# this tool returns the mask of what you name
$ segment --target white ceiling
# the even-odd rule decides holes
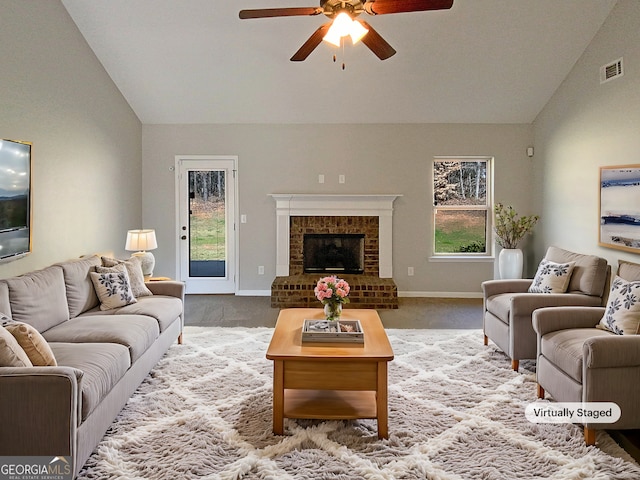
[[[451,10],[372,16],[362,15],[399,53],[382,62],[361,43],[338,51],[338,64],[331,61],[335,49],[324,42],[302,63],[288,60],[319,26],[329,19],[324,16],[239,20],[240,9],[311,6],[320,5],[317,0],[61,0],[100,61],[144,124],[243,123],[531,123],[580,57],[612,9],[617,0],[455,0]],[[344,71],[339,67],[343,58],[347,66]]]

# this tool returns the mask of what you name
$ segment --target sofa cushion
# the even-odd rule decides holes
[[[108,273],[103,273],[91,272],[90,275],[100,302],[100,310],[108,310],[137,302],[131,290],[129,278],[125,268],[121,267],[119,271],[115,271]]]
[[[32,325],[41,333],[69,319],[69,312],[67,304],[65,284],[62,267],[53,265],[42,270],[30,272],[20,276],[6,279],[5,281],[8,286],[12,319]]]
[[[92,282],[89,273],[95,271],[95,267],[101,264],[100,257],[94,255],[85,258],[63,262],[58,264],[63,270],[69,313],[70,318],[74,318],[83,312],[99,305],[99,300],[97,296]]]
[[[133,256],[125,261],[106,257],[102,257],[102,263],[104,266],[97,269],[98,272],[108,271],[107,268],[112,268],[118,265],[124,265],[128,273],[133,294],[137,298],[152,295],[152,292],[147,287],[144,280],[144,275],[142,270],[141,259],[138,257]]]
[[[116,315],[143,315],[155,318],[159,325],[160,331],[163,332],[182,314],[183,306],[181,300],[175,297],[154,295],[150,297],[143,297],[139,298],[137,303],[125,306],[116,311]]]
[[[128,349],[122,345],[114,343],[51,343],[51,347],[60,365],[77,368],[84,373],[80,381],[80,389],[82,397],[82,406],[81,417],[83,422],[125,374],[131,365]]]
[[[110,315],[88,316],[82,315],[53,328],[44,333],[45,339],[49,342],[82,343],[116,343],[124,346],[129,349],[132,364],[155,342],[159,335],[158,322],[153,318],[145,316],[117,315]]]
[[[29,367],[33,366],[26,353],[18,343],[15,337],[7,330],[4,327],[0,326],[0,367]]]
[[[511,306],[511,300],[514,295],[513,293],[503,293],[505,294],[500,294],[489,297],[486,301],[486,310],[492,313],[496,317],[503,322],[508,324],[509,320],[509,314]]]
[[[101,311],[97,309],[85,312],[82,316],[87,317],[98,315],[102,316],[107,315],[112,315],[116,316],[123,315],[142,315],[154,318],[157,322],[162,333],[169,326],[182,314],[183,306],[181,299],[172,296],[158,295],[140,298],[136,303],[106,311]]]
[[[604,315],[598,324],[598,328],[602,328],[619,335],[635,335],[640,333],[640,280],[631,282],[625,280],[616,275],[611,285],[611,289]]]
[[[575,253],[552,246],[548,248],[545,258],[557,263],[565,263],[575,261],[575,265],[571,277],[567,291],[570,292],[580,292],[585,294],[599,297],[603,296],[604,290],[608,275],[608,265],[605,259],[592,255],[587,255]]]
[[[49,345],[39,332],[32,326],[25,323],[9,320],[3,323],[4,328],[12,334],[27,355],[33,366],[57,366],[56,359]]]
[[[575,262],[559,263],[554,262],[544,258],[540,263],[532,283],[528,290],[529,293],[566,293],[575,264]]]
[[[576,381],[582,384],[583,349],[583,345],[587,339],[598,336],[608,336],[613,334],[609,332],[592,328],[582,328],[580,329],[572,329],[560,330],[545,334],[541,339],[540,348],[540,353],[550,361],[554,365]]]
[[[623,279],[629,281],[640,281],[640,264],[630,262],[622,260],[618,260],[618,271],[617,275]]]

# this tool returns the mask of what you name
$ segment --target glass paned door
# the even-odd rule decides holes
[[[178,165],[178,195],[180,239],[179,269],[182,280],[186,282],[186,293],[235,293],[235,274],[236,270],[235,253],[235,180],[236,159],[225,157],[177,157]]]
[[[188,172],[189,196],[189,277],[227,277],[226,240],[226,197],[225,193],[226,171],[222,170],[197,170]]]

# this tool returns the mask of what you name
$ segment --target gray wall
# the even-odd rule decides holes
[[[90,49],[60,2],[48,0],[0,0],[0,138],[32,141],[32,221],[32,253],[26,257],[0,265],[0,277],[11,276],[84,254],[114,251],[122,255],[127,229],[141,227],[141,124]]]
[[[157,229],[159,248],[153,252],[157,260],[155,274],[176,277],[176,258],[177,238],[174,165],[176,155],[237,155],[239,166],[239,213],[247,215],[247,223],[239,225],[239,291],[268,291],[275,276],[276,230],[275,203],[268,193],[383,193],[404,195],[394,203],[394,278],[400,291],[415,294],[435,294],[478,295],[482,280],[494,278],[494,263],[436,263],[427,261],[431,250],[431,159],[438,155],[488,155],[496,157],[496,199],[512,204],[524,214],[531,213],[532,193],[531,181],[532,162],[526,155],[526,147],[533,143],[532,125],[419,125],[409,124],[379,125],[293,125],[143,125],[143,219],[146,227]],[[257,275],[257,265],[265,265],[265,276]],[[415,267],[415,276],[407,277],[407,266]],[[318,173],[326,175],[325,185],[318,184]],[[338,184],[338,174],[346,175],[346,184]]]
[[[535,251],[538,256],[542,256],[547,245],[555,245],[575,251],[594,254],[607,258],[614,269],[619,258],[640,263],[640,255],[598,246],[599,214],[599,167],[610,165],[640,164],[640,2],[636,0],[620,0],[579,61],[535,121],[535,156],[536,202],[542,217],[540,234],[536,239]],[[624,76],[601,85],[599,79],[599,68],[620,58],[624,58]]]

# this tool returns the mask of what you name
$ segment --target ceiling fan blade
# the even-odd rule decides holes
[[[292,61],[304,61],[322,41],[328,30],[332,22],[329,22],[319,27],[290,59]]]
[[[452,8],[453,0],[367,0],[364,6],[366,12],[372,15],[422,11],[448,9]]]
[[[323,13],[323,9],[318,7],[294,7],[290,8],[282,8],[258,9],[240,10],[239,15],[240,19],[264,18],[275,17],[300,16],[308,16],[317,15]]]
[[[396,50],[388,43],[368,23],[362,20],[358,20],[369,32],[360,40],[381,60],[385,60],[395,54]]]

